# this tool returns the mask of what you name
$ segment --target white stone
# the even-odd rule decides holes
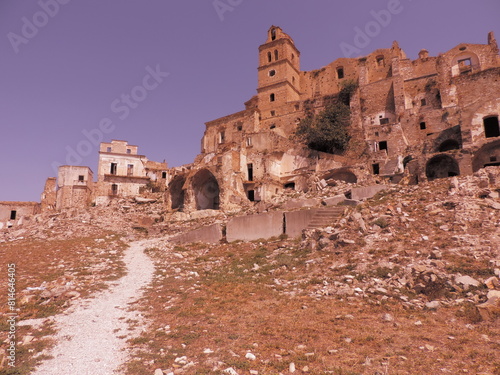
[[[246,352],[245,358],[252,360],[256,360],[256,356],[250,352],[248,352],[247,354]]]

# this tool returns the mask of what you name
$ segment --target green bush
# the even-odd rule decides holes
[[[340,91],[335,101],[326,105],[323,111],[317,114],[311,112],[307,113],[305,118],[300,121],[295,133],[299,140],[306,144],[311,149],[327,153],[344,152],[347,148],[350,138],[348,130],[350,123],[350,109],[349,104],[351,96],[358,86],[355,82],[349,81],[343,87]]]

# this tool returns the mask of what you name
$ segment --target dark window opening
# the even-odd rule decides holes
[[[162,179],[166,179],[167,177],[167,172],[162,172]]]
[[[379,132],[376,132],[374,133],[377,138],[379,136]]]
[[[273,93],[271,94],[270,95],[270,102],[274,102],[275,100],[275,94]]]
[[[127,167],[127,176],[133,176],[133,172],[134,166],[133,164],[128,164]]]
[[[286,183],[284,186],[284,189],[288,189],[295,190],[295,183],[293,182],[288,182],[290,183]]]
[[[291,58],[292,56],[292,60],[294,60],[295,56],[292,52]]]
[[[271,77],[275,76],[276,72],[275,70],[271,70],[270,72],[269,70],[269,76]]]
[[[118,191],[118,185],[116,184],[112,184],[111,187],[111,194],[113,195],[117,195]]]
[[[131,154],[131,149],[127,149],[126,152],[127,154]]]
[[[380,152],[382,150],[388,150],[387,141],[380,141],[379,144],[379,148]]]
[[[110,174],[116,175],[117,173],[117,163],[111,163],[110,170]]]
[[[380,124],[382,125],[389,124],[389,118],[380,118]]]
[[[374,176],[375,175],[379,175],[380,171],[379,165],[378,163],[376,164],[372,164],[372,168]]]
[[[490,156],[490,162],[496,162],[497,161],[497,157],[495,156]]]
[[[385,66],[384,56],[381,55],[376,57],[376,61],[378,66]]]
[[[270,127],[270,129],[272,129],[276,128],[276,125],[274,124],[273,123]]]
[[[424,122],[420,122],[420,129],[422,130],[426,129],[426,123]]]
[[[83,182],[84,180],[84,176],[83,175],[79,175],[78,178],[78,180],[79,182]]]
[[[255,201],[255,194],[254,190],[248,190],[247,192],[247,196],[250,202],[251,201]]]
[[[276,29],[272,29],[271,32],[271,40],[273,40],[273,42],[276,38]]]
[[[274,117],[276,114],[276,113],[273,109],[271,112],[270,110],[270,115]]]
[[[15,220],[17,215],[17,211],[16,210],[12,210],[10,214],[10,220]]]
[[[296,77],[292,76],[292,84],[295,84],[295,78]]]
[[[275,50],[274,53],[275,60],[276,62],[279,58],[279,54],[278,50]]]
[[[340,79],[344,78],[344,71],[343,67],[338,67],[337,69],[337,73],[338,79]]]
[[[268,61],[269,62],[273,61],[272,60],[272,56],[271,52],[269,52],[267,53]]]
[[[254,176],[253,175],[253,164],[247,164],[248,181],[253,181]]]
[[[492,117],[487,117],[483,119],[484,128],[485,132],[485,137],[487,138],[500,136],[500,128],[499,123],[498,116],[490,116]]]
[[[439,152],[444,152],[457,149],[460,149],[460,144],[456,140],[450,139],[441,143],[441,144],[438,149]]]
[[[294,109],[295,107],[296,112],[297,111],[300,109],[300,105],[299,104],[295,104]]]
[[[107,147],[106,151],[107,150],[106,152],[111,152],[111,147]]]
[[[219,133],[219,144],[221,144],[225,142],[225,132],[223,131]]]
[[[237,127],[237,131],[242,131],[242,125],[238,125]]]
[[[421,99],[421,106],[426,106],[427,102],[426,104],[426,99]]]

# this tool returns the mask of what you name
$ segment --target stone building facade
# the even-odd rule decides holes
[[[167,164],[150,161],[143,155],[138,155],[138,146],[129,145],[127,141],[114,140],[110,143],[101,143],[100,145],[97,182],[95,188],[95,200],[96,204],[105,204],[114,197],[121,196],[135,196],[140,194],[142,189],[150,187],[159,191],[166,186],[167,170]]]
[[[34,202],[20,202],[2,201],[0,204],[0,229],[8,228],[22,224],[26,217],[32,216],[41,212],[40,203]]]
[[[415,60],[409,59],[396,41],[390,48],[379,49],[362,58],[340,58],[317,70],[303,72],[300,68],[300,52],[291,37],[278,27],[272,26],[268,31],[266,41],[258,48],[257,93],[245,103],[244,110],[207,122],[201,145],[201,152],[192,164],[169,169],[166,163],[153,162],[138,153],[138,148],[125,141],[114,140],[100,145],[96,183],[89,167],[60,166],[58,179],[48,178],[42,197],[41,207],[44,211],[95,204],[106,204],[116,197],[136,196],[146,191],[164,192],[168,209],[189,211],[211,209],[236,210],[257,201],[267,201],[285,189],[304,191],[314,187],[318,179],[371,183],[384,181],[413,183],[457,175],[469,175],[486,166],[500,166],[500,62],[499,49],[493,33],[489,33],[486,44],[460,44],[438,56],[430,56],[427,50],[421,50]],[[340,90],[349,82],[357,85],[350,99],[350,142],[346,151],[334,154],[315,151],[298,142],[294,136],[298,123],[310,113],[318,113],[338,97]],[[5,220],[16,209],[7,201],[2,212]]]
[[[405,178],[411,183],[456,175],[470,174],[485,166],[500,164],[500,61],[498,45],[492,32],[488,36],[487,44],[461,44],[436,57],[421,49],[417,60],[410,60],[395,41],[390,48],[377,50],[362,58],[341,58],[318,70],[300,71],[300,53],[291,37],[274,25],[267,33],[267,40],[258,49],[257,94],[245,103],[244,110],[206,123],[201,153],[192,165],[171,171],[168,193],[170,209],[229,209],[249,201],[267,200],[285,188],[308,190],[313,175],[353,182],[386,179],[397,182]],[[293,136],[299,122],[309,111],[320,112],[329,100],[336,97],[345,82],[356,82],[358,87],[351,99],[350,145],[344,154],[334,155],[313,151],[294,141]]]

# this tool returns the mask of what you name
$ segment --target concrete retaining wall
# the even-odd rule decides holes
[[[232,218],[227,224],[226,231],[227,241],[230,242],[238,240],[249,241],[256,240],[261,238],[265,239],[283,234],[283,212],[277,211],[279,212],[272,212],[254,215],[243,216]]]
[[[222,238],[222,229],[220,224],[214,224],[212,225],[203,227],[180,235],[173,238],[169,241],[176,243],[192,243],[196,242],[211,243],[218,243]]]
[[[285,217],[286,227],[285,232],[289,237],[293,238],[302,234],[302,230],[306,228],[312,219],[315,214],[317,213],[318,209],[310,209],[308,210],[294,211],[285,213]]]

